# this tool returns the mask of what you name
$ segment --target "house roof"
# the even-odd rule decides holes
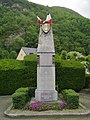
[[[26,55],[29,55],[30,53],[37,54],[37,50],[38,49],[34,48],[22,47],[22,48]]]

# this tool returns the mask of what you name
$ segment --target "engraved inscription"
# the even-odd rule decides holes
[[[50,93],[41,93],[41,100],[47,101],[51,101],[53,99],[53,95]]]

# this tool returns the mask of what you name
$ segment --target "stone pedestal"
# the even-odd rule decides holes
[[[51,28],[50,30],[47,34],[43,32],[42,28],[40,26],[40,30],[39,41],[37,51],[38,60],[37,71],[37,88],[35,92],[35,99],[38,101],[57,101],[58,97],[57,97],[58,95],[56,90],[55,89],[55,70],[54,57],[55,55],[54,44],[52,30]]]
[[[55,66],[49,66],[45,67],[47,66],[40,67],[42,66],[37,66],[37,90],[35,92],[35,96],[36,100],[43,101],[56,101],[57,99],[57,91],[55,89]]]
[[[36,101],[57,101],[57,91],[55,90],[36,90],[35,93],[35,97]]]

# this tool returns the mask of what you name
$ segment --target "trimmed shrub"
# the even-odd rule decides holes
[[[69,110],[70,109],[77,109],[79,106],[79,94],[74,91],[75,90],[69,89],[70,90],[65,89],[67,90],[63,90],[62,95],[63,93],[63,97],[67,102]]]
[[[15,109],[19,108],[17,109],[22,109],[25,105],[27,101],[27,93],[23,92],[15,92],[12,96],[13,106]]]
[[[37,79],[37,70],[36,66],[38,65],[36,65],[37,63],[32,61],[31,60],[29,64],[31,65],[26,66],[24,61],[10,60],[0,60],[0,95],[6,95],[14,93],[15,91],[16,90],[21,87],[36,87]]]
[[[74,94],[72,93],[73,94],[68,94],[67,97],[68,108],[71,109],[77,109],[79,106],[79,95],[75,93]]]
[[[33,55],[28,55],[24,57],[24,60],[27,61],[37,61],[37,55],[35,54],[31,54]]]
[[[25,68],[27,66],[25,66],[23,61],[20,61],[12,59],[4,59],[0,60],[0,71],[1,71],[5,70],[3,71],[12,70],[16,70]],[[0,73],[0,75],[1,75],[1,74]]]
[[[14,92],[22,92],[26,93],[27,98],[27,102],[30,98],[29,95],[29,88],[28,87],[24,88],[22,88],[22,87],[18,89]]]
[[[36,55],[32,58],[31,59],[32,55],[31,55],[29,60],[22,61],[5,59],[4,60],[0,60],[0,95],[6,95],[14,93],[15,91],[16,90],[21,87],[32,87],[32,90],[29,91],[31,91],[30,96],[33,96],[34,94],[34,92],[37,85],[37,62]],[[70,89],[70,88],[78,91],[78,90],[82,89],[85,83],[85,69],[83,65],[79,62],[77,61],[73,61],[71,60],[67,61],[61,60],[60,56],[56,55],[55,57],[56,75],[56,85],[58,92],[59,92],[64,89]],[[33,88],[34,86],[35,88]]]
[[[90,84],[90,74],[86,74],[86,75],[85,79],[86,77],[85,82],[85,88],[88,88]]]
[[[18,89],[14,92],[24,92],[28,94],[29,88],[28,87],[24,88],[22,87]]]
[[[64,99],[67,99],[66,95],[69,94],[76,93],[74,90],[70,89],[66,90],[68,89],[66,89],[61,92],[63,96]]]
[[[37,65],[37,55],[35,54],[31,54],[33,55],[28,55],[24,57],[24,61],[26,66],[31,66],[31,64],[33,68],[34,65]],[[35,67],[35,69],[36,69],[36,68]]]
[[[15,92],[12,96],[13,107],[16,109],[18,108],[19,109],[23,108],[28,101],[33,97],[34,97],[35,91],[36,88],[34,87],[28,87],[30,88],[27,87],[25,88],[20,88],[15,91]]]
[[[78,91],[82,89],[85,85],[85,69],[83,65],[78,61],[72,60],[67,61],[61,60],[62,61],[57,61],[55,65],[56,65],[56,83],[58,86],[58,92],[59,92],[64,89],[75,89],[73,90]]]

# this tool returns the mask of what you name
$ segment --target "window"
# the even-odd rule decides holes
[[[29,53],[29,55],[32,55],[34,53]]]

